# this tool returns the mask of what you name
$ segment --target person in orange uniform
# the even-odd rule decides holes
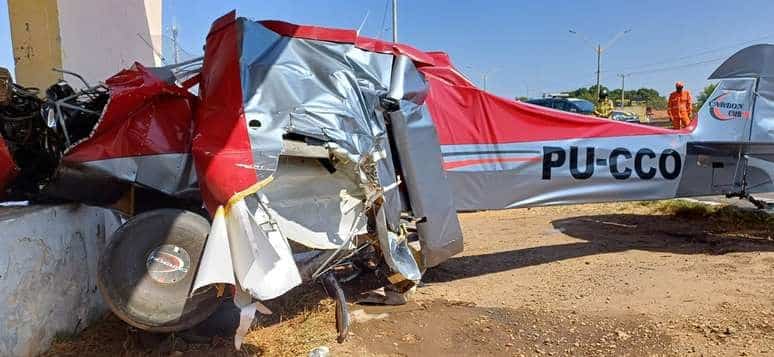
[[[668,102],[668,114],[672,122],[673,129],[682,129],[688,126],[691,122],[692,110],[692,98],[690,92],[684,88],[684,84],[678,81],[675,85],[676,90],[670,94]]]

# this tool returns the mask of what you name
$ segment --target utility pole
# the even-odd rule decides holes
[[[483,79],[482,84],[483,84],[483,88],[481,88],[485,91],[487,91],[487,84],[488,76],[498,70],[498,68],[492,68],[482,74]]]
[[[464,68],[471,71],[472,72],[477,72],[482,75],[481,76],[481,85],[483,90],[486,91],[487,89],[488,76],[499,70],[499,68],[495,67],[491,67],[484,71],[480,71],[476,70],[473,66],[469,65],[466,65],[462,67]],[[527,86],[527,92],[529,92],[529,88]]]
[[[596,81],[596,97],[599,101],[600,93],[600,86],[601,64],[601,60],[602,50],[601,45],[597,45],[596,52],[597,56],[597,60]]]
[[[622,73],[617,75],[621,78],[621,104],[620,106],[622,110],[624,106],[625,94],[625,79],[628,75],[629,74],[624,74]]]
[[[174,64],[178,64],[179,62],[179,56],[178,35],[178,29],[176,25],[176,23],[173,19],[173,22],[171,30],[172,39]]]
[[[398,17],[398,12],[397,8],[398,4],[397,0],[392,0],[392,27],[393,39],[393,43],[397,43],[398,41],[398,22],[397,15]]]
[[[607,50],[618,40],[624,35],[632,31],[629,29],[620,32],[611,39],[607,44],[603,46],[600,44],[593,45],[592,41],[586,36],[572,29],[568,31],[572,34],[580,36],[587,44],[592,46],[597,56],[596,84],[596,95],[599,100],[600,87],[601,67],[601,61],[602,53]]]
[[[483,90],[486,91],[487,89],[487,81],[488,73],[484,73],[483,76]]]

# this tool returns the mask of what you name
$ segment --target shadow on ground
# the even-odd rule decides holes
[[[774,243],[771,226],[767,224],[751,224],[747,226],[736,224],[725,225],[705,216],[687,217],[629,214],[607,214],[605,215],[582,216],[555,220],[550,223],[557,231],[582,241],[576,243],[542,246],[478,255],[454,257],[427,272],[422,281],[429,283],[445,282],[500,272],[557,261],[605,253],[638,250],[678,254],[703,254],[716,255],[737,252],[774,251]]]

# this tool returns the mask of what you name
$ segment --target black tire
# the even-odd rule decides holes
[[[152,332],[174,332],[191,328],[213,314],[220,302],[216,289],[210,288],[189,297],[199,263],[211,225],[204,217],[188,211],[173,209],[160,209],[143,213],[128,220],[112,236],[100,258],[97,279],[97,284],[105,300],[113,312],[125,322],[135,327]]]

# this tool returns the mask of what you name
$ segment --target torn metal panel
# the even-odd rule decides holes
[[[390,267],[409,280],[418,281],[421,277],[420,270],[408,246],[400,222],[402,207],[387,129],[380,111],[380,99],[387,91],[392,63],[392,55],[364,51],[351,44],[319,41],[281,36],[258,23],[236,18],[231,14],[215,22],[209,36],[202,74],[201,97],[193,148],[204,199],[208,207],[223,206],[228,241],[237,285],[259,299],[274,298],[301,281],[285,238],[310,248],[332,251],[315,271],[324,271],[355,246],[352,237],[368,233],[365,211],[378,209],[375,232]],[[202,284],[218,281],[227,282],[228,269],[223,268]],[[214,231],[221,244],[212,248],[225,252],[222,236]],[[290,134],[297,140],[285,140]],[[280,155],[299,155],[293,158]]]
[[[244,19],[237,19],[238,28],[242,31],[240,62],[245,119],[252,152],[253,167],[259,177],[274,175],[275,180],[261,192],[269,197],[273,207],[286,210],[274,215],[280,229],[286,236],[314,248],[339,248],[355,217],[380,197],[386,227],[394,237],[400,230],[400,213],[402,209],[387,131],[379,109],[379,98],[386,93],[392,65],[392,55],[364,51],[351,44],[327,42],[279,36],[261,24]],[[353,210],[356,206],[340,195],[342,187],[317,184],[316,190],[299,192],[311,195],[315,205],[301,205],[278,197],[289,193],[280,181],[304,180],[301,175],[275,176],[282,148],[282,137],[286,132],[325,142],[335,160],[335,168],[349,174],[353,186],[346,190],[347,195],[365,199],[365,207]],[[322,216],[312,207],[326,209],[329,213]],[[412,280],[419,280],[419,275],[407,271]],[[386,251],[399,249],[398,243]],[[384,257],[394,259],[388,251]]]
[[[234,11],[214,21],[208,35],[202,69],[200,73],[199,94],[200,102],[196,108],[191,148],[195,163],[202,199],[210,213],[215,212],[218,206],[225,205],[237,193],[245,191],[258,182],[268,177],[258,177],[254,163],[243,108],[243,100],[240,77],[239,46],[242,38],[236,24]]]
[[[408,193],[409,209],[418,221],[417,228],[422,252],[423,266],[432,267],[462,251],[462,234],[456,214],[450,187],[442,167],[442,156],[435,127],[427,115],[423,115],[423,104],[428,88],[413,63],[407,56],[401,55],[395,57],[391,78],[391,88],[383,104],[390,124],[391,134],[402,174],[406,177],[405,184]]]
[[[183,89],[156,76],[157,72],[136,63],[132,68],[122,71],[106,81],[110,96],[96,124],[87,136],[81,138],[65,151],[59,166],[45,189],[45,194],[101,205],[111,204],[130,184],[137,184],[173,196],[197,196],[196,178],[190,153],[191,119],[195,97]],[[94,187],[102,187],[104,192],[93,192]],[[90,190],[84,190],[80,188],[89,186]]]
[[[107,176],[123,181],[136,183],[173,196],[183,196],[190,192],[198,190],[196,176],[193,166],[193,161],[190,154],[184,153],[172,153],[170,154],[161,154],[114,158],[84,162],[79,164],[69,163],[64,163],[58,172],[66,174],[63,167],[77,167],[79,171],[85,175],[92,175],[96,177]]]
[[[124,157],[176,153],[186,153],[190,151],[191,121],[195,97],[185,90],[156,76],[153,71],[139,64],[135,64],[132,68],[120,72],[106,81],[110,96],[95,126],[87,136],[67,149],[63,158],[65,162],[78,163]]]
[[[328,250],[336,249],[346,242],[352,232],[359,234],[366,233],[366,222],[358,219],[364,209],[363,202],[364,198],[358,185],[339,170],[331,174],[318,160],[289,157],[284,157],[280,160],[279,167],[272,183],[261,191],[271,202],[268,211],[274,219],[285,237],[310,248]]]
[[[463,251],[463,237],[453,200],[451,188],[445,173],[442,169],[443,160],[434,125],[428,115],[422,115],[422,107],[404,100],[400,111],[390,113],[390,120],[402,170],[406,178],[406,185],[412,213],[421,220],[416,224],[418,232],[424,267],[432,267]]]
[[[268,300],[279,296],[301,283],[300,275],[294,261],[293,256],[287,241],[270,218],[262,203],[257,203],[253,209],[249,208],[245,201],[240,200],[228,209],[226,216],[226,226],[233,263],[233,270],[240,288],[248,292],[254,297],[261,300]],[[231,267],[222,266],[217,269],[227,269]]]
[[[221,206],[213,216],[211,227],[201,259],[191,293],[193,294],[200,289],[206,286],[216,284],[223,284],[236,285],[235,276],[233,268],[231,246],[229,239],[225,214],[225,209]]]
[[[370,53],[346,44],[282,37],[258,23],[240,18],[240,24],[244,29],[242,54],[240,60],[244,94],[244,109],[246,120],[260,126],[250,130],[250,139],[256,161],[273,159],[282,151],[278,139],[286,132],[335,143],[352,154],[359,155],[370,152],[380,138],[386,138],[384,127],[375,119],[379,96],[386,92],[392,56],[384,54]],[[261,161],[263,170],[276,166],[276,161]],[[269,43],[254,44],[264,41]]]
[[[420,269],[414,258],[405,235],[399,235],[389,230],[388,229],[385,210],[381,207],[377,210],[376,219],[376,226],[379,244],[386,261],[392,270],[400,274],[406,279],[416,282],[420,281],[422,274]]]

